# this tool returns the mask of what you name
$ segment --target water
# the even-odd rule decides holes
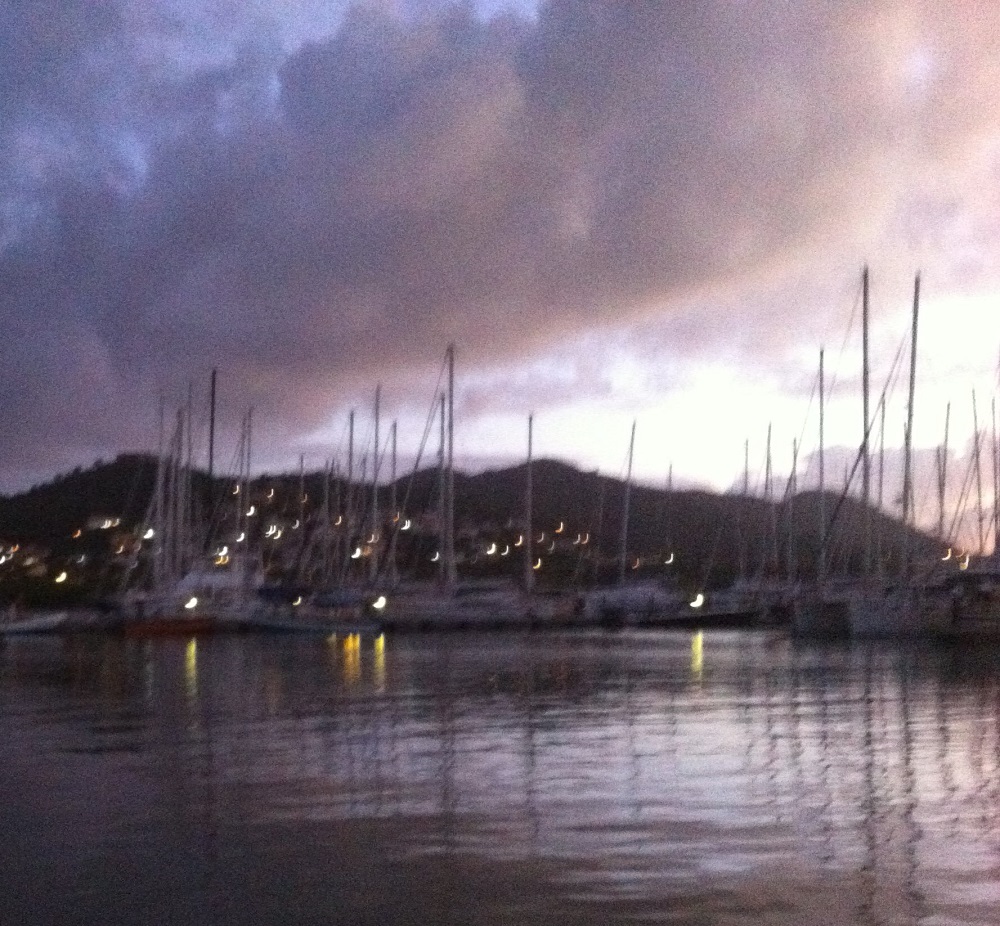
[[[774,633],[624,633],[615,634],[451,635],[328,640],[253,636],[146,642],[98,637],[11,640],[0,654],[0,923],[451,924],[759,923],[956,924],[1000,923],[1000,659],[985,650],[935,649],[882,644],[846,647],[803,646]]]

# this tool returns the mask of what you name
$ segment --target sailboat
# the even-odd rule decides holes
[[[523,588],[508,580],[475,582],[459,580],[455,541],[454,409],[455,344],[448,344],[445,357],[446,384],[443,394],[434,397],[436,406],[439,402],[441,427],[439,513],[440,546],[435,555],[439,570],[437,581],[431,585],[399,585],[384,612],[383,621],[390,629],[457,629],[528,626],[540,617],[544,605],[539,596],[532,594],[533,576],[526,578]],[[527,502],[530,512],[530,487]],[[530,538],[530,513],[528,523]]]
[[[629,571],[628,538],[636,424],[633,420],[630,437],[622,505],[617,563],[617,576],[615,584],[587,590],[580,597],[577,612],[577,621],[611,627],[620,627],[627,624],[675,622],[686,616],[683,598],[672,588],[665,587],[660,580],[627,581]]]

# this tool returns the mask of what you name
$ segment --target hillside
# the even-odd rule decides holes
[[[629,566],[641,574],[671,575],[679,584],[692,587],[727,585],[741,573],[785,576],[791,563],[797,575],[813,574],[819,550],[819,493],[803,492],[787,503],[770,505],[762,499],[692,490],[674,491],[632,486],[627,541]],[[144,524],[156,481],[156,460],[150,456],[124,455],[113,461],[70,473],[22,494],[0,498],[0,541],[10,549],[16,544],[32,553],[29,568],[0,570],[0,601],[22,594],[32,581],[51,584],[51,576],[71,565],[75,595],[105,593],[121,580],[129,547]],[[558,584],[612,578],[618,570],[625,486],[622,481],[549,459],[533,464],[533,523],[537,553],[546,553],[547,567],[540,581]],[[523,525],[526,465],[474,474],[455,474],[456,521],[461,571],[469,575],[520,575],[525,562],[515,554],[502,561],[484,554],[491,542],[512,548]],[[300,498],[298,474],[263,475],[255,479],[250,498],[269,522],[291,524],[304,516],[306,527],[317,524],[329,505],[331,520],[353,503],[359,535],[372,499],[370,487],[356,486],[351,494],[342,480],[326,481],[322,473],[306,474]],[[439,473],[429,468],[379,490],[379,511],[388,519],[392,497],[416,526],[398,545],[398,559],[403,569],[426,575],[438,533]],[[824,501],[827,519],[837,518],[830,531],[830,571],[855,572],[861,567],[862,539],[868,529],[861,504],[828,494]],[[231,482],[196,473],[193,480],[193,509],[213,525],[211,536],[224,537],[233,512]],[[889,569],[902,546],[903,531],[897,520],[873,511],[870,526],[874,550],[881,549]],[[307,545],[306,533],[300,533],[291,555],[269,558],[276,575],[301,566]],[[932,551],[937,545],[925,535],[911,533],[911,550]],[[788,538],[791,530],[794,558],[790,563]],[[70,587],[58,589],[58,596],[71,595]]]

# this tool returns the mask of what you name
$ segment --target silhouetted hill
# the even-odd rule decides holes
[[[670,553],[674,554],[673,568],[681,583],[724,585],[742,572],[785,575],[789,564],[789,531],[793,538],[793,565],[799,574],[813,572],[820,547],[820,494],[803,492],[789,503],[770,505],[764,499],[696,490],[667,491],[635,485],[631,489],[627,544],[630,563],[645,571],[661,570]],[[24,493],[0,499],[0,536],[4,541],[34,544],[60,556],[83,548],[97,554],[118,541],[95,530],[75,539],[72,534],[97,518],[120,518],[119,532],[134,531],[144,520],[156,482],[156,458],[142,455],[124,455],[112,462],[74,471]],[[547,532],[546,545],[559,540],[564,572],[571,571],[578,551],[582,562],[584,543],[575,551],[569,538],[587,538],[592,573],[613,570],[619,555],[625,487],[624,481],[582,470],[553,459],[533,463],[533,524],[535,536]],[[471,475],[455,473],[456,525],[468,551],[474,551],[476,539],[524,529],[525,465]],[[827,520],[835,518],[829,543],[831,572],[860,569],[864,535],[873,537],[871,547],[890,559],[901,549],[904,532],[898,520],[874,511],[867,517],[860,503],[827,493],[823,500]],[[304,503],[298,474],[263,475],[254,481],[256,496],[274,517],[318,514],[328,504],[333,515],[345,508],[349,493],[342,481],[325,482],[324,474],[312,473],[303,477]],[[440,474],[430,468],[397,481],[395,494],[399,507],[406,501],[406,515],[437,514]],[[216,523],[225,518],[232,481],[217,478],[211,487],[205,474],[195,473],[193,493],[197,512],[216,511]],[[913,531],[908,542],[914,550],[933,550],[931,538]],[[370,503],[370,488],[354,487],[355,511]],[[392,488],[380,488],[380,512],[388,513]]]

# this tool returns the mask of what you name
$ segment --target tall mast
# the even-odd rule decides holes
[[[973,388],[972,395],[974,430],[974,463],[977,497],[978,554],[982,555],[985,547],[984,526],[985,513],[983,506],[982,474],[981,459],[981,434],[978,424],[978,418],[976,396],[975,390]]]
[[[871,574],[871,544],[870,449],[869,445],[870,425],[869,396],[870,388],[869,371],[869,269],[866,264],[863,269],[862,282],[862,379],[863,401],[863,436],[861,448],[862,460],[862,507],[864,522],[864,529],[862,571],[865,577]]]
[[[390,501],[392,513],[392,523],[393,527],[388,550],[388,564],[390,584],[395,585],[398,579],[398,573],[396,559],[396,552],[400,513],[398,509],[397,496],[397,423],[394,419],[391,428],[391,496]]]
[[[374,457],[372,481],[372,515],[371,519],[372,553],[369,561],[370,565],[370,576],[373,581],[378,573],[378,555],[380,535],[379,498],[380,444],[380,414],[381,384],[376,386],[374,413]]]
[[[744,457],[743,488],[740,506],[740,535],[739,558],[739,576],[741,583],[745,582],[748,576],[749,568],[749,487],[749,439],[745,439],[744,446]]]
[[[818,509],[819,531],[819,553],[817,565],[817,581],[821,584],[825,581],[827,550],[825,494],[825,351],[821,348],[819,356],[819,486]]]
[[[526,592],[531,593],[534,585],[533,552],[533,545],[531,541],[533,530],[533,475],[532,471],[533,433],[533,415],[529,414],[528,421],[528,435],[525,496],[525,529],[524,552],[524,587]]]
[[[628,529],[634,446],[636,423],[634,419],[632,426],[628,457],[626,482],[624,489],[624,495],[623,508],[621,516],[621,525],[618,578],[619,583],[623,583],[625,578],[627,555]]]
[[[994,557],[997,553],[998,543],[1000,539],[1000,470],[998,470],[998,442],[996,401],[995,396],[991,401],[992,439],[992,450],[991,454],[992,464],[993,494],[993,549]]]
[[[913,302],[910,364],[907,415],[905,437],[903,490],[903,519],[904,527],[909,527],[912,516],[913,498],[912,475],[912,437],[915,385],[915,373],[920,285],[920,277],[918,273],[915,278]],[[905,572],[909,567],[909,533],[904,530],[904,548],[903,567]]]
[[[216,401],[217,371],[214,367],[211,372],[210,389],[210,406],[209,429],[208,458],[208,477],[209,487],[213,485],[214,466],[215,425],[216,421]]]
[[[946,410],[943,445],[939,450],[938,465],[938,538],[943,542],[945,538],[945,529],[944,525],[945,515],[945,500],[947,480],[947,463],[950,417],[950,401],[946,406]]]
[[[345,525],[344,574],[350,570],[350,561],[353,554],[355,501],[354,482],[354,447],[355,425],[355,409],[349,411],[347,475],[345,486]]]
[[[447,582],[447,572],[445,555],[447,526],[446,521],[447,497],[446,456],[447,428],[446,423],[446,414],[447,400],[443,391],[440,396],[439,407],[440,419],[439,452],[439,470],[438,474],[439,484],[439,522],[440,544],[441,548],[439,552],[439,582],[443,588]]]
[[[788,483],[788,496],[786,502],[787,545],[786,550],[786,577],[789,582],[794,582],[796,577],[795,548],[795,536],[794,509],[797,484],[798,441],[793,438],[792,459],[792,467]]]
[[[779,568],[779,557],[777,533],[777,513],[774,506],[773,489],[772,456],[771,446],[772,440],[772,424],[769,423],[767,433],[764,493],[770,519],[770,564],[773,575],[777,573]]]
[[[446,480],[447,497],[445,554],[446,562],[446,584],[450,591],[457,585],[457,572],[455,556],[455,502],[454,479],[454,364],[455,346],[452,342],[448,347],[447,355],[448,363],[447,453]]]

